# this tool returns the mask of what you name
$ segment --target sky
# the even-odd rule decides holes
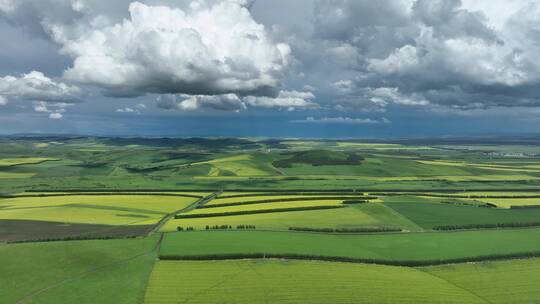
[[[0,0],[0,134],[39,133],[133,136],[239,136],[331,138],[370,138],[499,135],[538,133],[540,124],[540,1],[522,0],[206,0],[185,1],[178,0]]]

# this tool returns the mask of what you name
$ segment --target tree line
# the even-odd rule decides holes
[[[431,266],[448,264],[490,261],[529,258],[540,257],[540,251],[534,251],[532,252],[525,252],[506,254],[495,254],[469,257],[438,259],[414,260],[392,260],[335,256],[314,255],[300,254],[274,253],[249,253],[227,254],[212,254],[190,255],[159,255],[160,260],[222,260],[245,259],[261,259],[268,258],[285,259],[314,260],[344,262],[370,264],[377,264],[395,266],[417,267],[422,266]]]
[[[268,209],[252,210],[248,210],[225,212],[213,213],[191,214],[190,213],[184,214],[178,214],[174,216],[175,219],[190,218],[220,217],[221,216],[245,215],[250,214],[271,213],[284,212],[305,211],[314,210],[318,210],[331,209],[342,208],[345,206],[337,205],[332,205],[330,206],[314,206],[298,207],[282,208]]]
[[[323,196],[319,197],[297,197],[291,198],[271,199],[267,199],[248,201],[235,202],[225,203],[219,203],[208,205],[202,205],[197,208],[212,208],[233,206],[248,205],[254,204],[271,203],[277,202],[298,201],[324,200],[350,200],[352,197],[334,196]],[[359,200],[377,199],[377,197],[370,196],[366,196]]]
[[[483,224],[478,224],[456,225],[448,225],[436,226],[431,229],[444,231],[453,230],[479,229],[502,228],[517,228],[536,227],[540,227],[540,222],[515,222],[513,223],[505,223]]]
[[[392,227],[375,227],[353,228],[321,228],[299,227],[289,227],[288,229],[292,231],[318,232],[331,233],[365,233],[388,232],[401,232],[403,229]]]

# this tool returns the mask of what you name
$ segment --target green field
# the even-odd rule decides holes
[[[455,225],[484,224],[511,223],[517,223],[538,222],[540,219],[540,208],[527,210],[521,209],[510,209],[488,208],[477,207],[464,205],[464,206],[451,204],[427,202],[414,202],[415,199],[407,198],[403,201],[391,202],[387,202],[384,204],[425,229],[431,229],[436,226]]]
[[[156,256],[155,246],[158,239],[154,237],[144,239],[116,240],[82,241],[17,244],[6,246],[0,246],[0,274],[0,303],[123,303],[127,304],[140,303],[144,294],[145,285]]]
[[[480,256],[497,255],[540,251],[540,229],[510,229],[508,230],[456,232],[410,233],[397,233],[380,235],[330,234],[297,232],[243,231],[179,232],[166,234],[160,252],[161,256],[198,256],[260,253],[265,254],[291,254],[333,257],[345,257],[386,261],[423,261],[446,260]]]
[[[486,303],[471,293],[425,272],[411,268],[374,265],[362,265],[342,263],[314,262],[277,260],[247,260],[243,261],[206,261],[202,262],[160,261],[155,266],[150,279],[144,302],[148,304],[173,303],[276,303],[280,304],[291,303],[389,303]]]

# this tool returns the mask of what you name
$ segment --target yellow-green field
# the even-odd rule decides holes
[[[56,158],[38,157],[28,157],[24,158],[6,158],[0,159],[0,167],[6,167],[18,165],[34,164],[44,162],[44,161],[57,160]]]
[[[0,179],[24,179],[33,177],[36,174],[34,173],[25,173],[7,172],[0,172]]]
[[[482,198],[480,199],[476,199],[478,200],[495,204],[499,207],[505,208],[509,208],[512,206],[527,206],[536,205],[540,206],[540,198],[512,198],[508,199],[492,198]]]
[[[146,195],[68,195],[66,196],[23,197],[0,199],[0,219],[13,219],[47,221],[74,223],[103,224],[121,225],[134,224],[153,224],[166,214],[186,207],[195,202],[197,198],[174,196]]]
[[[219,217],[174,219],[169,221],[162,227],[161,231],[175,231],[178,226],[186,227],[191,226],[199,230],[203,230],[206,225],[232,225],[233,227],[237,225],[255,225],[258,229],[276,229],[285,230],[289,227],[303,227],[326,228],[332,227],[339,228],[349,228],[371,226],[376,226],[382,224],[379,220],[367,213],[355,208],[348,207],[335,209],[303,211],[241,215]]]
[[[472,293],[426,272],[417,270],[413,268],[326,262],[278,260],[245,260],[243,261],[204,261],[200,262],[160,261],[155,264],[146,291],[144,304],[193,303],[226,303],[247,304],[264,303],[287,304],[306,303],[315,304],[376,303],[380,304],[411,303],[471,303],[487,303]]]
[[[135,212],[89,208],[67,207],[60,206],[58,207],[30,208],[24,209],[0,209],[0,219],[21,220],[27,220],[46,221],[70,223],[97,224],[120,225],[144,225],[156,223],[162,217],[158,214],[139,212]]]
[[[208,161],[194,163],[191,165],[200,165],[207,164],[212,166],[212,168],[208,174],[208,176],[218,176],[224,172],[231,172],[238,176],[260,176],[269,175],[268,172],[257,167],[252,160],[252,156],[248,154],[243,154],[239,155],[220,158]]]

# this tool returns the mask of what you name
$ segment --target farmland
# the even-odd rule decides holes
[[[44,137],[0,137],[0,160],[0,303],[393,303],[538,303],[540,296],[534,284],[538,279],[540,248],[540,163],[540,145],[482,144],[401,141],[379,142],[316,140],[276,140],[228,138],[156,138]]]

